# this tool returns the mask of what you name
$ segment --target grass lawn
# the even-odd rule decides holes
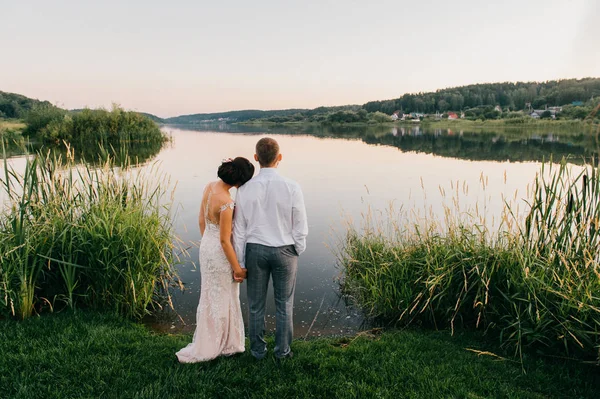
[[[491,397],[538,398],[556,397],[573,398],[600,398],[600,368],[568,361],[526,358],[523,365],[526,374],[519,363],[473,352],[466,348],[486,350],[484,342],[471,334],[452,337],[446,332],[390,331],[374,337],[365,335],[355,338],[330,338],[293,342],[294,358],[279,363],[270,357],[256,362],[249,353],[229,358],[220,358],[209,363],[184,365],[178,363],[174,353],[192,339],[189,335],[157,335],[141,325],[108,315],[81,312],[75,315],[67,313],[37,317],[21,322],[6,320],[0,321],[0,398],[244,398],[248,397],[291,398],[487,398]]]

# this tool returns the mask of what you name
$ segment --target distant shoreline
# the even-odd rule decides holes
[[[511,128],[534,127],[578,127],[582,128],[586,126],[597,125],[598,121],[570,120],[544,120],[534,119],[522,121],[519,123],[510,123],[511,119],[488,120],[483,121],[479,120],[474,121],[462,119],[456,120],[425,120],[419,122],[407,121],[402,121],[375,123],[358,122],[346,123],[301,122],[280,122],[258,121],[233,122],[229,124],[253,126],[333,126],[363,127],[382,126],[392,127],[397,126],[405,127],[410,126],[421,126],[445,128],[451,128],[453,127],[461,128],[498,127]]]

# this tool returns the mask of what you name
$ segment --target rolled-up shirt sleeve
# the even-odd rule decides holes
[[[243,202],[239,192],[242,191],[238,189],[236,196],[236,205],[234,213],[233,226],[233,240],[234,248],[239,263],[242,268],[245,268],[245,254],[246,238],[247,222],[244,216],[243,211]]]
[[[296,251],[298,255],[304,252],[306,248],[306,238],[308,234],[308,228],[307,217],[303,194],[300,187],[298,185],[293,193],[292,214],[292,234]]]

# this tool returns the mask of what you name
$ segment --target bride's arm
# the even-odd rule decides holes
[[[205,223],[204,206],[202,205],[201,205],[198,219],[201,236],[204,236],[205,226],[206,228]]]
[[[204,234],[206,226],[206,217],[205,213],[207,197],[207,188],[205,188],[203,195],[202,201],[201,202],[198,220],[201,236],[204,236]]]
[[[243,279],[246,277],[246,273],[244,269],[242,269],[239,263],[231,241],[232,229],[233,209],[228,207],[220,213],[220,241],[226,257],[230,264],[236,279]]]

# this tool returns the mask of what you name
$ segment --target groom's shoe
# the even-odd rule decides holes
[[[277,361],[280,361],[284,359],[289,359],[293,358],[294,354],[291,350],[289,353],[285,355],[280,357],[276,357]]]
[[[251,351],[252,356],[258,361],[264,359],[267,354],[267,351],[261,354],[258,354],[253,351]]]

